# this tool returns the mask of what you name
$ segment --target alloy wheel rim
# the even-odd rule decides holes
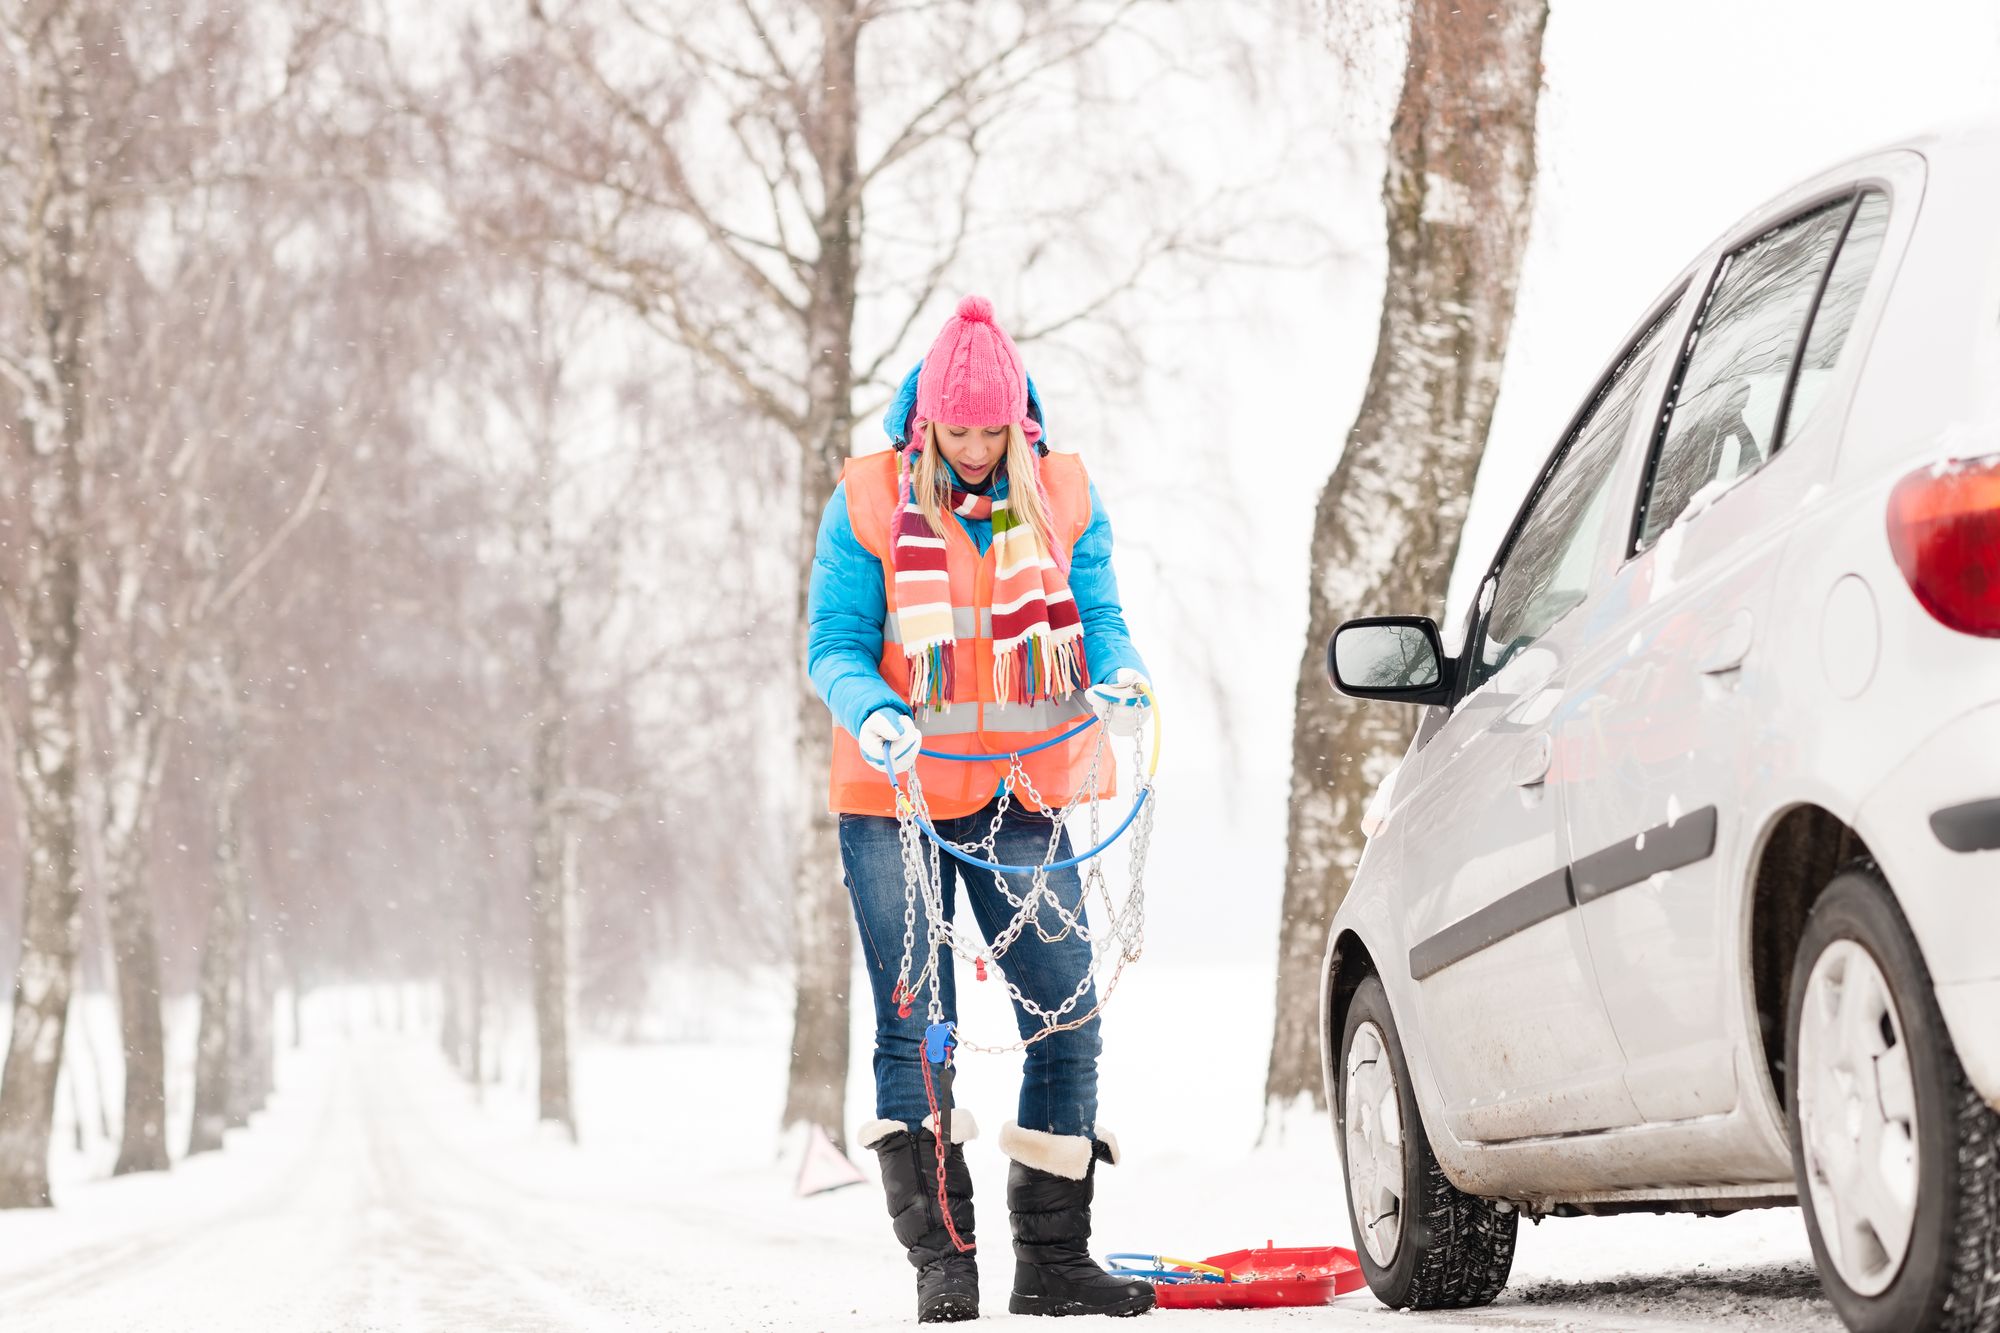
[[[1377,1264],[1387,1268],[1396,1253],[1402,1230],[1402,1208],[1405,1185],[1405,1138],[1394,1073],[1382,1031],[1372,1020],[1357,1027],[1345,1061],[1347,1096],[1344,1110],[1346,1162],[1350,1196],[1362,1241]]]
[[[1886,978],[1873,956],[1855,940],[1836,940],[1817,957],[1805,986],[1798,1039],[1797,1108],[1807,1188],[1823,1246],[1838,1276],[1856,1295],[1879,1296],[1899,1274],[1913,1234],[1917,1200],[1918,1138],[1915,1089],[1905,1030]]]

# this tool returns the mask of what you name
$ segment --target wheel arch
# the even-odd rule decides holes
[[[1366,976],[1381,974],[1373,956],[1359,934],[1350,927],[1338,931],[1330,943],[1322,1005],[1323,1023],[1322,1029],[1323,1077],[1328,1106],[1338,1116],[1336,1072],[1339,1061],[1339,1041],[1354,994]]]
[[[1784,1092],[1785,1026],[1793,963],[1808,916],[1818,898],[1845,864],[1872,855],[1857,830],[1824,806],[1807,802],[1792,805],[1776,813],[1762,832],[1751,870],[1748,922],[1748,950],[1752,1011],[1763,1058],[1757,1063],[1765,1078],[1765,1095],[1782,1116],[1788,1115]]]

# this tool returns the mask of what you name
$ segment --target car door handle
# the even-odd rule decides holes
[[[1540,786],[1547,780],[1552,767],[1553,745],[1551,736],[1545,732],[1533,738],[1518,752],[1513,765],[1512,778],[1515,785],[1526,788]]]
[[[1754,621],[1749,611],[1740,608],[1722,628],[1708,637],[1697,663],[1698,670],[1705,675],[1720,675],[1740,669],[1747,657],[1754,640]]]

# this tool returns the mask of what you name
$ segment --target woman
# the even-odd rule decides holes
[[[1091,707],[1119,734],[1138,729],[1149,687],[1118,603],[1108,520],[1078,458],[1047,451],[1039,403],[1015,347],[982,297],[966,297],[903,387],[885,422],[895,448],[850,461],[822,517],[810,581],[808,671],[835,722],[830,808],[840,816],[840,849],[876,1007],[876,1119],[861,1129],[861,1142],[877,1151],[896,1233],[917,1271],[920,1323],[970,1319],[978,1313],[971,1190],[961,1145],[977,1133],[968,1112],[950,1114],[946,1175],[949,1218],[938,1203],[936,1122],[921,1062],[927,996],[899,996],[907,904],[891,777],[914,767],[939,834],[958,843],[978,842],[991,830],[1008,765],[917,757],[920,748],[971,754],[1017,752],[1073,729]],[[1106,1274],[1087,1253],[1095,1162],[1117,1162],[1116,1140],[1095,1123],[1099,1025],[1095,1019],[1028,1047],[1017,1117],[1000,1131],[1017,1265],[1010,1312],[1137,1314],[1153,1306],[1148,1283]],[[991,858],[1001,864],[1041,864],[1050,843],[1052,816],[1090,780],[1098,728],[1021,760],[1025,776],[995,834]],[[1088,978],[1091,948],[1072,931],[1053,943],[1025,929],[999,960],[1010,983],[1037,1006],[1054,1011]],[[947,857],[989,942],[1015,912],[991,874]],[[1080,877],[1073,869],[1048,875],[1066,910],[1081,911]],[[946,952],[940,991],[947,1021],[955,1018],[955,984]],[[1015,1004],[1024,1039],[1042,1027]],[[957,899],[948,871],[942,901],[949,916]],[[1094,989],[1085,993],[1072,1015],[1094,1007]],[[1096,790],[1112,794],[1108,760]],[[1073,854],[1061,834],[1055,860]]]

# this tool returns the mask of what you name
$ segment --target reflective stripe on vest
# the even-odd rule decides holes
[[[982,727],[982,708],[976,704],[957,704],[949,709],[931,712],[920,724],[925,737],[961,736],[981,733],[994,737],[1018,733],[1039,733],[1054,730],[1067,730],[1089,713],[1080,690],[1064,701],[1040,701],[1032,705],[1009,704],[984,706]]]
[[[990,638],[992,630],[992,613],[989,609],[953,606],[954,637],[960,640],[968,640],[981,637]],[[902,640],[899,618],[891,612],[885,618],[883,632],[885,643],[901,644]]]

